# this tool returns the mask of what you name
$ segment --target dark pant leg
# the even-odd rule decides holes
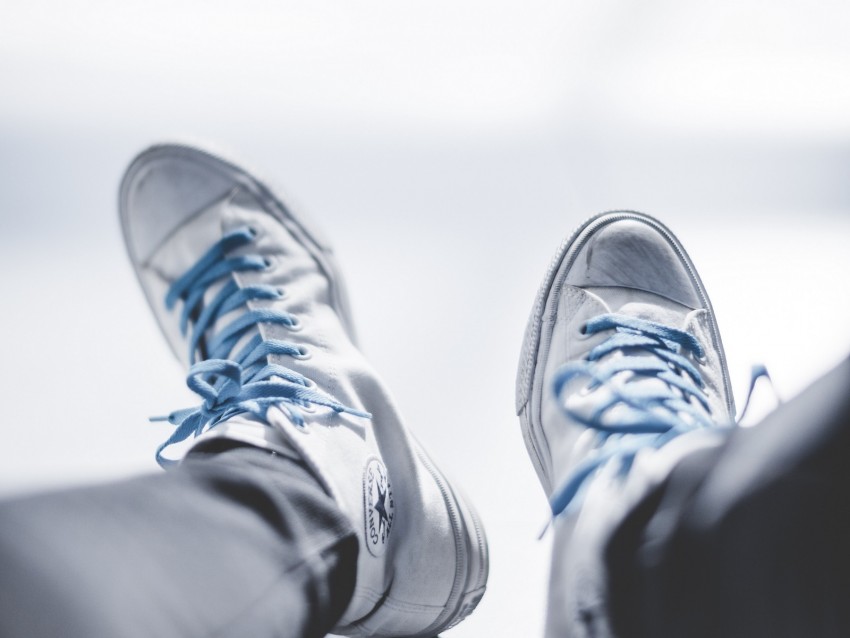
[[[69,638],[210,636],[293,637],[325,635],[343,613],[353,591],[358,547],[351,525],[305,467],[293,459],[248,447],[238,447],[223,451],[196,454],[172,471],[114,483],[16,499],[0,504],[0,637],[60,636]]]
[[[850,400],[850,360],[845,361],[754,428],[736,429],[723,447],[686,458],[664,483],[633,510],[610,542],[606,556],[611,584],[611,608],[615,630],[621,638],[650,637],[728,638],[747,637],[794,638],[850,636]]]

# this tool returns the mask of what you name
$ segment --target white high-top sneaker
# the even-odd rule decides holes
[[[541,285],[527,327],[518,369],[516,407],[528,451],[556,518],[547,625],[547,636],[609,636],[603,556],[605,544],[626,513],[689,452],[721,442],[723,427],[733,422],[734,406],[724,352],[711,304],[694,267],[678,240],[665,226],[647,215],[627,211],[603,213],[589,220],[561,245]]]
[[[146,149],[129,166],[120,189],[120,214],[128,250],[145,294],[174,353],[189,370],[188,384],[205,399],[201,408],[171,414],[176,433],[157,451],[157,460],[166,465],[165,449],[190,437],[223,437],[291,455],[293,448],[307,462],[359,532],[360,546],[355,593],[335,632],[355,636],[432,636],[460,621],[472,611],[484,593],[488,570],[488,552],[482,526],[475,512],[435,466],[403,424],[384,385],[356,347],[344,288],[329,246],[263,184],[237,166],[205,152],[176,144]]]

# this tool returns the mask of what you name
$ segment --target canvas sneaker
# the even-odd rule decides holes
[[[678,240],[664,225],[648,215],[627,211],[601,213],[586,222],[560,246],[542,283],[526,329],[517,375],[516,406],[526,447],[556,518],[547,630],[548,636],[591,636],[609,633],[603,554],[606,541],[628,511],[684,457],[693,450],[719,444],[734,417],[734,404],[724,352],[712,306],[693,264]]]
[[[460,621],[474,609],[484,592],[488,571],[487,545],[479,518],[457,490],[441,473],[403,423],[386,388],[357,347],[345,290],[331,248],[317,231],[289,209],[263,183],[236,165],[203,151],[180,145],[157,145],[143,152],[130,165],[120,187],[120,215],[127,247],[139,281],[170,347],[188,371],[188,385],[204,399],[200,408],[172,413],[175,432],[156,453],[163,466],[175,462],[172,446],[187,440],[228,439],[303,458],[351,521],[360,538],[356,586],[351,602],[334,632],[355,636],[432,636]]]

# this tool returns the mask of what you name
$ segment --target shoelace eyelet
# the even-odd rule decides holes
[[[304,346],[299,346],[298,349],[299,353],[291,355],[294,359],[302,360],[309,359],[313,354]]]
[[[294,426],[296,431],[303,435],[307,435],[311,434],[310,429],[306,423],[302,424],[295,424]]]
[[[576,341],[586,341],[592,338],[593,335],[588,331],[587,321],[579,326],[573,338]]]
[[[283,324],[286,329],[292,332],[297,332],[303,329],[303,324],[299,318],[291,315],[292,323]]]

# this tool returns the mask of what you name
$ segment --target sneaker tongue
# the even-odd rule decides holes
[[[623,314],[677,328],[684,329],[689,315],[693,309],[653,293],[622,287],[589,287],[585,289],[602,300],[606,307],[613,313]]]
[[[693,309],[655,294],[630,288],[610,287],[587,287],[586,291],[600,299],[610,312],[634,317],[681,329],[685,329]],[[629,370],[617,374],[609,380],[608,387],[603,386],[589,395],[576,397],[573,408],[588,415],[592,413],[603,396],[608,396],[613,387],[622,388],[627,385],[638,384],[648,391],[668,392],[669,388],[665,382],[653,376],[636,375]],[[602,420],[610,424],[615,424],[631,409],[623,405],[618,405],[607,411]],[[628,356],[638,357],[657,358],[652,352],[636,350],[629,352]],[[625,356],[622,351],[616,351],[601,359],[602,364]]]
[[[662,307],[650,304],[635,302],[625,304],[615,312],[627,315],[661,324],[683,329],[689,311],[686,308],[684,312],[675,309]]]

